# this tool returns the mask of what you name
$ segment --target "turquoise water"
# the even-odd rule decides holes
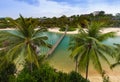
[[[46,42],[52,45],[54,45],[59,38],[60,38],[61,34],[49,32],[46,32],[41,35],[46,36],[48,36],[48,40]],[[49,51],[49,48],[44,47],[40,47],[41,54],[47,54],[45,53]]]
[[[104,41],[104,43],[109,45],[113,45],[113,43],[117,43],[120,44],[120,36],[118,36],[114,38],[109,38],[108,40]]]
[[[69,56],[71,52],[72,51],[68,51],[69,42],[70,40],[70,36],[65,36],[61,43],[60,44],[56,49],[52,55],[50,56],[49,61],[50,65],[51,65],[56,68],[58,68],[62,71],[69,71],[74,70],[74,66],[75,68],[74,63],[72,60]]]

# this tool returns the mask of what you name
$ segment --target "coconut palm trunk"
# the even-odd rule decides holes
[[[75,72],[78,72],[78,57],[77,56],[79,55],[76,55],[74,59],[75,63]]]
[[[75,63],[75,72],[78,72],[78,60],[76,58]]]
[[[89,66],[89,61],[90,57],[89,54],[90,56],[91,45],[87,46],[89,47],[87,55],[87,59],[86,68],[86,81],[88,78]]]

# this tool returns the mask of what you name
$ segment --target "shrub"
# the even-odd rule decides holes
[[[8,63],[10,64],[4,65],[5,66],[1,68],[0,71],[0,82],[9,82],[9,79],[12,78],[10,77],[15,78],[14,73],[16,72],[16,68],[14,64],[12,63]]]
[[[67,32],[68,31],[75,31],[77,29],[72,26],[68,26]],[[58,30],[61,31],[65,31],[66,29],[66,27],[62,27]]]
[[[18,75],[16,82],[90,82],[85,79],[79,74],[75,72],[72,72],[68,74],[66,73],[60,72],[56,72],[56,70],[51,67],[47,64],[43,65],[38,69],[35,69],[31,72],[24,70]]]
[[[33,78],[35,77],[30,74],[25,72],[21,72],[23,73],[19,74],[16,80],[16,82],[37,82],[36,78]]]
[[[88,81],[79,74],[79,73],[72,71],[69,75],[69,82],[90,82]]]

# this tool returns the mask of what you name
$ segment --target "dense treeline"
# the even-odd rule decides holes
[[[66,26],[67,24],[69,27],[69,29],[67,29],[71,31],[76,29],[73,28],[76,28],[78,24],[82,26],[82,27],[86,27],[86,24],[92,22],[96,21],[99,22],[104,22],[104,27],[119,27],[120,25],[120,15],[119,13],[114,16],[111,14],[105,14],[105,12],[103,11],[99,11],[99,13],[95,15],[93,13],[80,15],[75,15],[68,17],[64,15],[60,17],[56,18],[58,17],[46,18],[48,17],[37,18],[33,18],[34,21],[32,22],[37,22],[39,26],[44,27],[50,28],[55,27],[60,27],[62,31],[63,29],[64,31],[64,29]],[[6,22],[5,19],[6,18],[1,18],[0,21],[0,28],[5,28],[11,25],[9,25],[9,21]],[[5,22],[8,23],[7,25],[2,22]],[[19,17],[18,19],[15,20],[18,21],[19,21]]]
[[[71,28],[76,28],[78,24],[82,26],[82,27],[86,27],[87,23],[94,22],[95,21],[104,23],[104,26],[107,27],[116,27],[120,26],[119,22],[120,24],[120,14],[119,13],[114,16],[111,14],[105,14],[105,12],[104,11],[100,11],[98,14],[94,15],[93,13],[80,15],[75,15],[68,17],[64,15],[58,18],[55,17],[51,18],[45,18],[47,17],[40,18],[40,22],[39,25],[42,26],[49,27],[47,28],[54,27],[58,27],[63,28],[67,25]]]

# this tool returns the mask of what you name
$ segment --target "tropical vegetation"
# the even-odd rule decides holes
[[[14,75],[16,72],[16,68],[14,63],[9,62],[8,64],[4,65],[5,66],[1,69],[0,70],[0,82],[9,82],[10,79],[15,78],[15,75]]]
[[[77,24],[81,25],[82,27],[86,27],[86,20],[92,22],[96,21],[102,23],[100,22],[104,22],[104,27],[119,27],[120,25],[120,13],[117,13],[115,16],[111,14],[107,14],[103,11],[99,11],[99,14],[95,15],[93,13],[87,14],[77,15],[73,15],[68,17],[65,15],[64,15],[60,17],[54,17],[50,18],[46,17],[37,18],[33,18],[32,17],[33,21],[37,21],[38,24],[37,25],[41,27],[45,27],[49,28],[56,27],[63,28],[67,25],[66,24],[71,28],[70,30],[77,27]],[[9,23],[5,24],[4,25],[5,19],[5,18],[0,18],[0,28],[5,28],[10,27]],[[14,20],[18,21],[21,19],[19,18],[15,19]],[[7,18],[9,17],[5,17]]]
[[[120,44],[114,44],[116,53],[115,55],[116,61],[115,63],[111,65],[111,68],[113,68],[120,65]]]
[[[114,37],[115,32],[114,34],[114,32],[104,33],[106,34],[101,33],[100,28],[101,30],[101,26],[102,24],[94,22],[95,23],[90,23],[92,24],[88,25],[86,29],[84,29],[79,26],[80,29],[78,34],[75,36],[74,37],[72,42],[71,40],[70,47],[69,49],[73,51],[72,52],[70,56],[75,60],[76,64],[76,71],[82,71],[86,72],[86,79],[88,78],[88,74],[90,61],[92,61],[93,64],[96,70],[101,74],[103,74],[102,64],[100,62],[100,58],[102,58],[104,60],[110,65],[110,64],[106,56],[104,55],[107,55],[113,57],[114,48],[111,46],[107,45],[103,43],[102,42],[107,39],[111,37]]]
[[[69,74],[58,71],[54,69],[47,64],[42,65],[39,69],[35,69],[31,74],[26,68],[23,69],[21,73],[20,73],[16,79],[16,82],[90,82],[85,79],[79,74],[75,72],[74,71],[69,73]]]
[[[2,43],[2,46],[0,47],[4,48],[0,51],[6,52],[3,57],[1,57],[2,64],[1,62],[0,67],[1,69],[5,64],[5,63],[9,62],[13,62],[17,64],[22,63],[20,62],[24,62],[21,64],[28,62],[30,63],[30,69],[32,72],[32,66],[33,62],[39,69],[38,56],[39,54],[40,56],[40,46],[51,47],[51,45],[45,42],[48,38],[48,37],[40,34],[44,31],[46,31],[46,29],[44,28],[35,29],[35,28],[37,25],[34,21],[33,23],[31,18],[29,19],[27,19],[23,18],[20,14],[20,18],[19,21],[17,21],[10,19],[11,18],[5,19],[12,25],[12,27],[13,25],[15,30],[0,31],[0,43]]]

